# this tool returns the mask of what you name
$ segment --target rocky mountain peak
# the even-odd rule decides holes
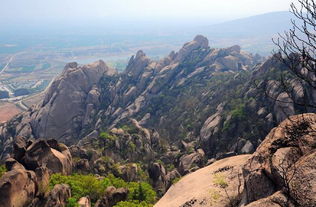
[[[78,64],[77,62],[69,62],[71,63],[67,63],[65,67],[65,69],[68,68],[66,69],[71,68],[77,68]]]
[[[91,122],[91,120],[97,111],[93,110],[99,107],[99,95],[100,95],[96,87],[102,76],[112,76],[117,72],[108,66],[101,60],[100,60],[93,63],[81,66],[76,63],[70,63],[66,65],[64,70],[61,75],[54,80],[47,90],[43,102],[32,112],[26,112],[24,117],[26,122],[22,121],[20,135],[28,137],[31,130],[33,130],[34,137],[50,137],[63,140],[68,143],[72,140],[73,141],[80,134],[82,129]],[[25,117],[31,117],[31,121]]]
[[[202,46],[200,47],[207,48],[209,46],[209,42],[207,38],[202,35],[198,35],[194,38],[193,42],[194,41],[198,44]]]
[[[142,50],[139,50],[136,54],[136,56],[132,56],[126,68],[125,73],[129,75],[130,76],[135,77],[139,76],[142,71],[149,65],[151,61]]]
[[[227,50],[231,52],[231,53],[235,53],[234,52],[239,54],[241,51],[241,47],[239,45],[235,45],[233,46],[228,48]]]
[[[138,59],[147,55],[141,50],[140,50],[138,51],[137,51],[135,59]]]
[[[202,50],[205,49],[209,49],[209,42],[207,38],[201,35],[197,35],[194,39],[194,40],[183,45],[183,46],[178,53],[176,58],[175,59],[176,62],[180,62],[184,60],[188,55],[192,53],[192,51],[200,49]]]

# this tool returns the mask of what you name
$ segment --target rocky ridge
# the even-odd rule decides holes
[[[48,161],[63,153],[55,144],[47,146],[44,140],[27,154],[24,149],[32,146],[15,140],[19,136],[23,141],[44,138],[52,138],[70,145],[70,152],[74,160],[71,164],[75,172],[82,174],[94,173],[100,176],[114,175],[128,181],[137,181],[143,179],[144,174],[148,175],[149,181],[155,189],[159,196],[163,195],[174,182],[181,177],[217,160],[236,155],[252,153],[262,143],[262,139],[271,129],[290,115],[304,111],[314,112],[312,108],[305,108],[295,103],[306,100],[313,105],[316,101],[316,92],[301,83],[293,81],[294,90],[290,93],[286,93],[281,89],[275,70],[284,70],[284,65],[274,56],[261,63],[262,59],[243,52],[239,46],[221,49],[213,49],[209,47],[207,38],[199,35],[192,41],[186,44],[177,52],[172,52],[165,58],[159,61],[153,61],[141,51],[131,58],[125,72],[118,74],[102,61],[83,66],[73,63],[67,64],[63,72],[51,85],[47,90],[43,101],[10,121],[0,126],[0,145],[1,159],[5,160],[20,153],[23,158],[14,158],[32,171],[43,165],[47,165],[52,173],[61,172],[65,174],[70,173],[69,168],[59,164],[58,170],[53,170],[56,166],[51,166]],[[39,149],[49,152],[50,156],[28,158]],[[61,190],[67,195],[67,186],[57,186],[56,194]],[[69,164],[69,159],[63,159],[59,162]],[[16,151],[15,145],[20,146],[22,152]],[[83,198],[81,203],[88,203],[88,200]]]
[[[85,137],[95,136],[94,132],[113,128],[131,118],[136,118],[143,126],[156,129],[169,139],[177,139],[167,130],[161,131],[165,126],[153,126],[152,122],[161,122],[164,116],[159,114],[153,114],[157,99],[167,91],[187,85],[193,77],[211,77],[213,72],[237,72],[251,69],[257,62],[251,55],[241,51],[239,45],[224,49],[211,49],[206,38],[200,35],[191,42],[187,43],[177,52],[171,52],[169,56],[159,61],[152,61],[141,51],[131,58],[125,72],[118,74],[101,60],[90,65],[80,66],[76,63],[68,63],[63,72],[50,86],[46,92],[44,100],[36,106],[0,127],[0,139],[3,147],[0,151],[5,152],[1,157],[5,157],[6,149],[13,137],[18,136],[29,138],[35,138],[48,137],[63,141],[68,144],[72,144]]]
[[[299,100],[308,100],[311,104],[316,102],[315,90],[310,89],[298,82],[292,82],[295,86],[292,94],[285,93],[280,89],[275,70],[285,68],[275,56],[260,64],[260,59],[244,52],[238,46],[222,49],[213,49],[209,47],[208,40],[199,34],[194,40],[186,44],[177,52],[172,52],[165,58],[159,61],[154,61],[149,58],[141,51],[131,58],[125,72],[119,74],[109,67],[102,61],[83,66],[73,63],[67,64],[63,72],[51,85],[47,90],[43,101],[26,112],[0,126],[0,149],[2,160],[6,159],[11,150],[14,137],[19,136],[27,138],[54,138],[68,144],[84,143],[90,140],[98,140],[100,133],[106,131],[115,134],[115,130],[125,125],[138,126],[142,138],[137,142],[135,137],[132,144],[138,147],[143,147],[146,151],[138,153],[138,158],[147,157],[151,154],[152,159],[164,160],[164,165],[183,166],[179,170],[183,174],[202,166],[205,158],[197,160],[184,164],[184,159],[198,158],[197,153],[200,148],[207,159],[218,159],[242,153],[252,153],[262,141],[259,137],[265,136],[271,128],[290,115],[306,111],[304,107],[294,104]],[[179,158],[175,159],[165,159],[162,151],[157,148],[163,148],[171,154],[178,154]],[[121,144],[116,151],[124,146],[122,138]],[[111,157],[117,156],[112,152]]]

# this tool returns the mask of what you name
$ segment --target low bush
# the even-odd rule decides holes
[[[3,174],[7,171],[5,166],[4,165],[0,165],[0,178],[1,178]]]
[[[81,197],[88,196],[91,198],[92,203],[96,202],[100,198],[104,195],[106,188],[110,186],[113,186],[117,188],[127,188],[129,193],[127,201],[134,205],[134,204],[141,207],[145,207],[149,206],[155,202],[156,198],[156,193],[153,189],[151,185],[145,182],[126,182],[122,179],[118,178],[111,174],[104,178],[100,179],[92,175],[85,175],[75,174],[70,176],[66,176],[59,174],[53,174],[50,179],[50,188],[52,188],[57,184],[67,184],[70,186],[72,194],[72,198],[68,200],[69,207],[73,206],[74,201],[78,201]]]
[[[151,207],[154,205],[150,204],[149,204],[145,202],[133,202],[127,201],[123,201],[118,203],[114,206],[112,207]]]

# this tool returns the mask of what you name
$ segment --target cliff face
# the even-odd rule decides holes
[[[193,149],[203,148],[208,157],[219,158],[237,153],[251,153],[262,141],[257,137],[263,137],[270,129],[289,115],[300,112],[301,108],[295,104],[293,100],[307,99],[311,102],[315,102],[316,98],[315,92],[310,90],[303,90],[304,86],[299,83],[293,82],[295,89],[292,97],[285,93],[278,86],[277,78],[273,69],[285,67],[273,57],[261,64],[262,59],[255,57],[242,51],[239,46],[221,49],[213,49],[209,47],[207,38],[199,35],[192,41],[186,44],[177,52],[172,52],[165,58],[159,61],[154,61],[149,58],[141,51],[131,58],[125,72],[118,74],[102,61],[80,67],[75,63],[71,63],[66,66],[64,71],[50,86],[43,101],[29,111],[18,116],[0,127],[0,136],[3,158],[9,150],[9,145],[13,137],[18,135],[29,138],[54,138],[69,144],[76,143],[83,138],[97,138],[100,132],[125,125],[129,125],[131,118],[136,119],[140,125],[157,131],[166,145],[174,145],[185,154],[191,154]]]
[[[79,138],[82,129],[90,125],[97,112],[99,105],[99,91],[96,85],[98,83],[102,76],[110,76],[116,73],[114,70],[107,67],[103,61],[100,61],[87,65],[81,67],[74,63],[67,64],[62,74],[58,78],[53,81],[46,94],[43,101],[31,115],[31,121],[30,123],[35,137],[54,137],[69,143],[69,139],[74,139]]]
[[[33,137],[38,138],[43,137],[47,138],[49,137],[58,139],[68,143],[79,138],[82,130],[86,127],[90,125],[95,115],[100,104],[99,99],[100,93],[97,85],[102,76],[111,76],[115,74],[115,71],[109,67],[101,60],[91,64],[83,66],[78,66],[77,63],[70,63],[66,65],[62,74],[55,79],[46,91],[46,93],[43,101],[33,108],[17,117],[12,123],[14,127],[12,129],[15,135],[27,137]],[[8,131],[9,126],[2,128],[2,133],[5,136],[11,135]]]

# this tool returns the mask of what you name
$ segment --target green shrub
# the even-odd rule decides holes
[[[145,182],[150,180],[149,177],[148,172],[143,170],[143,169],[140,163],[137,163],[137,168],[138,168],[137,172],[138,180],[142,181],[146,181]]]
[[[106,148],[110,148],[114,146],[115,142],[117,139],[118,138],[114,135],[112,135],[107,132],[101,132],[99,136],[100,139],[103,143],[103,147]]]
[[[130,152],[134,152],[136,149],[136,145],[131,141],[129,141],[128,144],[128,151]]]
[[[214,175],[214,179],[213,180],[214,184],[219,186],[219,187],[224,189],[228,187],[228,184],[225,178],[222,174],[220,174],[218,173]]]
[[[114,135],[112,135],[107,132],[101,132],[100,134],[100,138],[111,141],[114,141],[118,138]]]
[[[98,180],[95,176],[91,175],[83,175],[75,174],[70,176],[66,176],[59,174],[53,174],[50,179],[50,187],[52,188],[57,184],[67,184],[71,187],[72,197],[77,200],[82,197],[86,196],[90,197],[92,201],[96,201],[98,198],[102,196],[107,186],[103,185],[102,180]]]
[[[174,184],[178,182],[179,180],[180,182],[181,177],[177,177],[179,178],[175,178],[172,180],[172,184]]]
[[[137,182],[130,182],[128,188],[130,193],[129,194],[129,200],[139,201],[140,202],[144,201],[148,203],[154,203],[156,199],[156,192],[153,190],[151,185],[145,182],[135,183]]]
[[[1,178],[3,174],[7,171],[5,166],[4,165],[0,165],[0,178]]]
[[[107,187],[112,186],[119,188],[123,187],[128,189],[128,201],[139,204],[143,202],[147,204],[153,204],[156,199],[156,193],[153,189],[151,185],[145,182],[126,182],[120,178],[116,178],[115,176],[111,174],[101,180],[96,177],[92,175],[83,175],[75,174],[70,176],[66,176],[59,174],[53,174],[50,179],[50,188],[53,188],[57,184],[67,184],[71,187],[72,197],[67,203],[71,206],[74,201],[78,201],[81,197],[88,196],[91,198],[92,203],[96,202],[104,193]]]
[[[67,203],[66,207],[79,207],[79,204],[77,203],[77,199],[76,199],[72,197],[71,197],[67,200]]]
[[[123,131],[128,133],[131,134],[137,134],[138,132],[138,130],[135,126],[131,125],[124,125],[120,127]]]
[[[231,111],[232,119],[235,120],[241,120],[245,118],[246,118],[245,109],[245,104],[240,104],[236,106],[235,106],[233,110]]]
[[[166,167],[167,171],[170,172],[175,169],[175,166],[172,164],[168,164]]]
[[[150,204],[149,204],[145,202],[139,202],[141,203],[137,202],[123,201],[118,203],[114,206],[112,207],[151,207],[154,205]]]

